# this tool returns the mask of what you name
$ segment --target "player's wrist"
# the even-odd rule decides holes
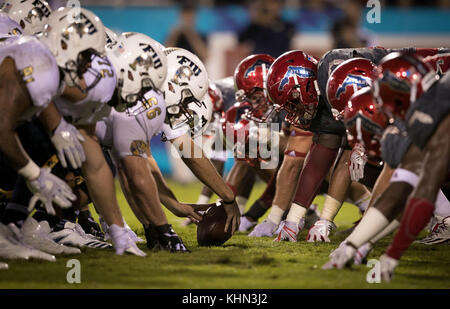
[[[19,174],[28,180],[34,180],[38,178],[40,174],[40,168],[31,160],[29,160],[27,164],[23,167],[18,170],[18,174]]]
[[[235,196],[233,199],[229,200],[223,200],[223,203],[226,205],[230,205],[235,203],[236,201]]]

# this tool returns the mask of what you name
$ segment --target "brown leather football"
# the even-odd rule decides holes
[[[229,227],[227,232],[224,231],[227,216],[224,208],[222,204],[217,205],[219,206],[214,205],[207,209],[197,227],[197,241],[200,246],[219,246],[225,243],[232,236],[231,229],[231,224]]]

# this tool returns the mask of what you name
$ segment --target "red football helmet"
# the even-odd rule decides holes
[[[294,50],[283,54],[273,63],[269,71],[267,79],[267,87],[269,96],[273,103],[287,112],[286,121],[296,127],[304,129],[309,127],[312,119],[314,118],[319,99],[317,81],[317,67],[318,61],[314,58],[299,50]]]
[[[450,53],[444,53],[442,54],[438,54],[433,56],[429,56],[424,59],[424,63],[429,64],[434,69],[435,73],[441,76],[449,70],[450,66]]]
[[[356,92],[349,100],[344,110],[344,119],[343,119],[347,132],[347,137],[349,145],[353,148],[356,143],[362,144],[366,150],[369,162],[375,165],[380,165],[382,160],[381,161],[380,141],[384,130],[388,124],[388,117],[384,112],[376,108],[376,105],[370,88],[366,87]]]
[[[213,112],[216,113],[221,114],[223,111],[223,96],[221,91],[216,85],[216,84],[210,81],[209,84],[208,93],[212,101],[213,105]]]
[[[236,102],[235,104],[225,111],[220,121],[222,126],[224,142],[228,149],[233,149],[236,159],[241,160],[245,160],[255,167],[259,160],[257,157],[250,158],[249,153],[248,146],[250,135],[250,126],[251,120],[250,120],[242,116],[249,112],[248,111],[252,109],[252,105],[248,102]]]
[[[274,109],[270,101],[268,100],[265,88],[265,83],[270,66],[275,60],[275,58],[269,55],[263,54],[254,54],[256,55],[251,55],[242,60],[236,68],[234,74],[234,79],[236,91],[236,98],[238,102],[242,102],[246,101],[252,104],[253,108],[249,109],[245,117],[258,122],[265,122],[269,120],[273,110]]]
[[[423,62],[420,57],[412,54],[392,53],[383,58],[377,68],[377,78],[374,82],[374,95],[378,105],[386,112],[403,119],[411,103],[412,103],[426,91],[430,88],[433,83],[438,80],[438,76],[433,70],[431,66]]]
[[[332,108],[333,114],[341,114],[335,119],[342,119],[342,113],[347,104],[348,101],[355,92],[361,88],[371,86],[375,77],[375,70],[376,66],[369,60],[364,58],[353,58],[345,61],[336,67],[330,75],[328,81],[327,80],[326,93],[327,99]]]

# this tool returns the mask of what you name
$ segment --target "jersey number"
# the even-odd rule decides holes
[[[33,74],[33,68],[32,66],[28,66],[21,70],[20,73],[25,83],[29,83],[34,81],[34,79],[31,75]]]

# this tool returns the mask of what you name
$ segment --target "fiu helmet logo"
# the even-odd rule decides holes
[[[158,55],[155,51],[149,44],[141,43],[139,45],[145,53],[149,53],[151,55],[151,59],[146,55],[137,57],[133,63],[129,66],[134,70],[136,70],[136,65],[138,65],[142,66],[147,70],[151,68],[153,66],[154,70],[159,68],[163,65]]]
[[[354,85],[359,89],[366,87],[371,85],[371,80],[368,78],[360,75],[356,75],[348,74],[338,89],[336,93],[336,98],[339,99],[340,95],[345,92],[347,87],[349,86],[354,87],[353,85]]]
[[[69,35],[72,33],[67,29],[72,28],[75,30],[74,33],[78,34],[81,39],[85,34],[92,35],[97,32],[98,32],[97,28],[95,26],[87,16],[82,13],[79,13],[79,15],[75,15],[71,16],[67,15],[63,16],[60,20],[65,19],[63,18],[73,19],[74,22],[67,27],[63,33],[63,37],[67,40],[69,40]]]
[[[266,67],[266,73],[271,64],[270,62],[259,59],[251,66],[247,69],[244,75],[245,79],[246,78],[251,74],[254,75],[258,74],[257,70],[263,71],[262,65],[263,66],[264,64]]]
[[[198,76],[202,71],[196,64],[195,62],[184,56],[177,56],[178,62],[180,65],[184,65],[187,64],[187,65],[192,71],[195,76]]]
[[[288,69],[283,78],[280,84],[279,88],[280,92],[284,87],[285,85],[289,83],[289,79],[292,77],[297,76],[302,79],[307,78],[314,78],[315,76],[315,72],[311,69],[305,67],[299,66],[288,66]]]
[[[49,18],[47,17],[49,17],[51,13],[48,7],[40,0],[36,0],[32,2],[32,3],[34,7],[29,13],[27,18],[24,19],[28,20],[26,19],[29,18],[33,17],[31,16],[38,17],[41,21],[43,17]],[[30,19],[29,23],[31,21]]]

